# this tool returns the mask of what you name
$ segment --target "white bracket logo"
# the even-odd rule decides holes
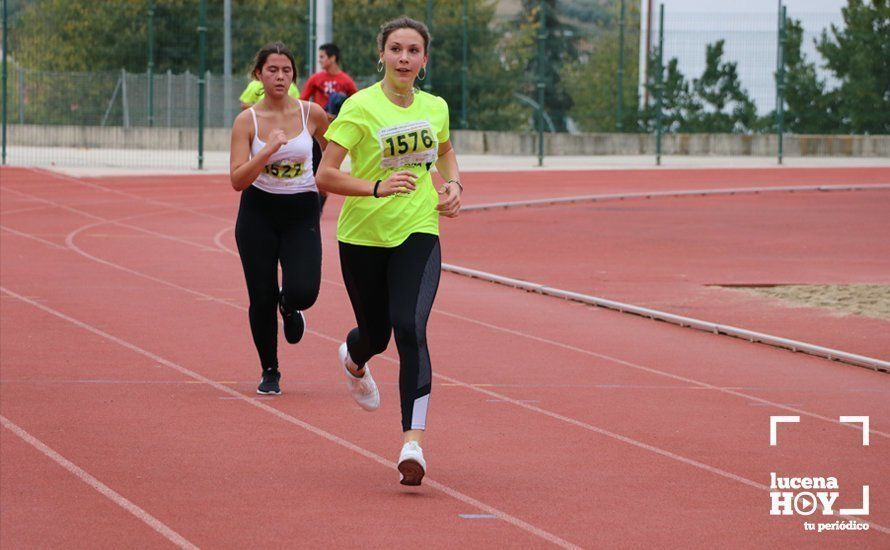
[[[795,512],[801,515],[812,515],[821,503],[823,515],[833,515],[832,506],[838,495],[836,478],[804,478],[780,477],[771,473],[771,489],[791,489],[795,491],[771,491],[772,504],[771,515],[790,515]],[[862,424],[862,446],[869,446],[869,416],[839,416],[839,422],[847,424]],[[800,423],[800,416],[770,416],[770,446],[777,446],[777,426],[783,423]],[[839,510],[840,515],[856,516],[869,515],[869,485],[862,485],[862,508],[844,508]],[[836,491],[800,492],[800,488],[810,490],[812,488],[832,489]]]
[[[800,416],[770,416],[770,446],[777,446],[777,423],[800,423]]]
[[[862,446],[869,446],[869,416],[840,416],[839,419],[841,423],[862,423]]]
[[[780,423],[800,423],[800,416],[770,416],[770,446],[777,446],[777,425]],[[842,423],[857,423],[862,424],[862,446],[869,446],[869,416],[840,416],[838,420]]]

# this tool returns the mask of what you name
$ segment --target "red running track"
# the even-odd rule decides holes
[[[450,250],[449,263],[576,292],[588,294],[883,359],[890,359],[890,321],[856,315],[843,315],[821,308],[794,307],[778,300],[746,294],[730,287],[796,284],[890,284],[890,225],[886,214],[890,209],[890,189],[872,191],[779,193],[729,196],[662,198],[511,209],[468,213],[457,223],[448,223],[443,244]],[[838,172],[813,178],[813,185],[832,181],[843,184],[890,181],[890,170],[852,170],[845,181]],[[713,173],[714,189],[741,183],[733,170],[729,179]],[[767,187],[774,183],[804,184],[779,171],[786,178],[764,182]],[[624,192],[649,190],[627,181]],[[623,192],[611,186],[609,192]]]
[[[311,333],[299,346],[281,346],[284,396],[256,399],[257,363],[247,330],[245,293],[230,233],[237,199],[218,179],[172,180],[156,185],[115,181],[84,184],[50,175],[4,170],[2,188],[0,369],[0,459],[2,494],[0,547],[130,545],[168,547],[172,539],[197,546],[529,546],[616,546],[753,547],[814,544],[886,548],[890,523],[887,456],[889,407],[887,375],[535,295],[446,274],[429,328],[435,373],[430,430],[425,447],[430,464],[430,482],[414,492],[399,486],[393,464],[399,445],[394,349],[373,363],[384,399],[380,412],[365,414],[346,395],[334,357],[338,342],[350,325],[350,308],[337,274],[331,210],[325,215],[325,281],[318,304],[309,313]],[[871,486],[870,532],[804,533],[802,517],[770,517],[767,484],[772,471],[787,475],[833,475],[840,481],[842,507],[856,507],[862,483]],[[801,415],[801,423],[782,430],[778,447],[768,446],[770,414]],[[839,415],[870,415],[872,445],[862,448],[860,431],[836,422]],[[60,456],[91,477],[78,477],[57,463]],[[41,450],[26,442],[24,432],[42,442]]]

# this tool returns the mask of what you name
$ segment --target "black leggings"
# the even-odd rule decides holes
[[[280,299],[287,312],[309,309],[315,302],[319,292],[321,273],[321,244],[319,226],[319,202],[317,193],[309,192],[287,195],[272,194],[250,185],[242,194],[235,230],[235,236],[246,280],[249,298],[249,318],[251,331],[263,370],[277,370],[278,306]],[[282,274],[280,291],[278,279],[278,265],[280,261]]]
[[[394,332],[400,360],[399,380],[403,430],[425,429],[431,382],[431,367],[426,335],[426,325],[438,287],[441,265],[441,255],[438,237],[434,235],[415,233],[399,246],[392,248],[373,247],[339,243],[341,265],[345,284],[352,304],[358,327],[348,333],[347,342],[349,355],[358,366],[363,366],[371,357],[384,351],[390,341],[390,334]]]

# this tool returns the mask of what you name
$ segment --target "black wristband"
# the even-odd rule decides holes
[[[375,183],[373,190],[373,195],[375,198],[379,198],[378,193],[378,189],[381,182],[380,178]]]
[[[464,190],[462,185],[459,180],[453,179],[451,180],[449,180],[445,183],[455,183],[459,188],[462,194]]]

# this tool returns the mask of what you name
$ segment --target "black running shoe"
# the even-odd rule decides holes
[[[282,316],[283,321],[284,333],[286,341],[291,344],[295,344],[299,342],[303,336],[305,331],[305,318],[302,311],[294,311],[288,314],[284,307],[283,300],[279,299],[279,310]]]
[[[270,371],[263,371],[262,379],[257,389],[257,394],[270,395],[280,395],[281,393],[279,382],[281,376],[279,371]]]

